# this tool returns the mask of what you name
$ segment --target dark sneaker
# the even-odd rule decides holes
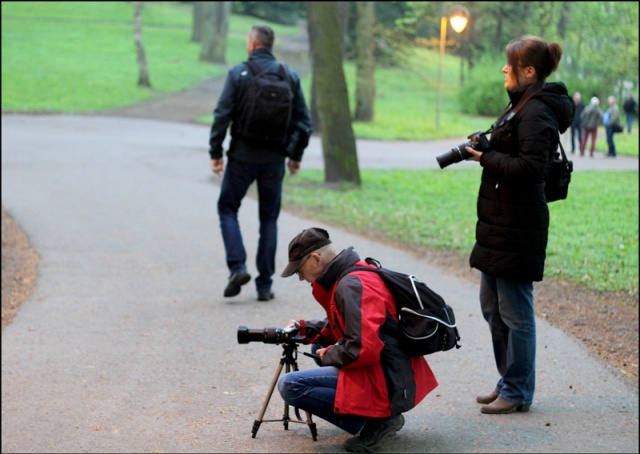
[[[404,418],[402,413],[388,418],[380,419],[372,419],[368,421],[358,436],[346,440],[343,445],[346,450],[352,452],[369,452],[377,450],[381,445],[383,441],[393,435],[404,426]]]
[[[241,286],[246,284],[250,281],[251,277],[246,271],[239,271],[234,273],[230,276],[228,284],[224,291],[224,297],[230,297],[235,296],[239,294],[241,290]]]
[[[257,300],[260,301],[268,301],[274,299],[275,295],[273,292],[269,291],[260,291],[262,292],[258,292],[258,296]]]

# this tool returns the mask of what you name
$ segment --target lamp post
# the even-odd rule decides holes
[[[451,26],[455,32],[460,33],[465,29],[469,19],[469,12],[465,7],[457,5],[446,10],[443,5],[443,16],[441,17],[440,32],[440,56],[439,65],[438,86],[435,125],[436,129],[439,129],[440,125],[440,113],[442,93],[443,66],[444,60],[447,25],[447,19],[450,18]]]

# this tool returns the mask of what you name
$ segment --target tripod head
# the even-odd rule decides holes
[[[294,370],[297,370],[298,344],[293,341],[288,342],[281,343],[283,350],[281,360],[282,364],[294,365],[295,366]]]

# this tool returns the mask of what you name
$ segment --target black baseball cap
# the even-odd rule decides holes
[[[302,264],[303,259],[309,254],[326,245],[331,243],[328,232],[322,228],[312,227],[303,231],[291,240],[288,248],[289,262],[282,273],[280,277],[288,277],[294,274]]]

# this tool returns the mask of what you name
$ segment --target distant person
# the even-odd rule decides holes
[[[291,325],[299,328],[299,336],[319,354],[321,367],[292,372],[282,375],[278,382],[278,390],[286,403],[315,415],[356,436],[346,440],[343,446],[347,451],[368,452],[378,449],[383,441],[401,429],[404,424],[403,413],[417,406],[438,384],[424,356],[410,357],[401,350],[398,337],[398,315],[393,297],[378,274],[365,271],[353,271],[338,279],[344,271],[353,266],[373,267],[361,259],[352,246],[340,251],[332,243],[326,230],[319,228],[310,228],[304,230],[290,241],[288,249],[289,262],[280,276],[285,277],[297,275],[299,280],[311,284],[312,295],[321,306],[326,316],[323,320],[292,320]]]
[[[575,110],[573,119],[571,125],[570,129],[571,135],[571,153],[575,155],[576,143],[575,139],[577,138],[578,148],[580,147],[582,140],[583,132],[582,125],[580,119],[580,115],[585,107],[584,103],[582,102],[581,93],[579,92],[574,92],[573,98],[575,105]]]
[[[623,129],[620,123],[620,112],[616,100],[614,96],[608,96],[608,108],[605,112],[603,118],[603,123],[605,127],[608,149],[607,157],[615,157],[617,156],[614,139],[614,134],[623,131]]]
[[[630,95],[624,103],[623,108],[626,117],[627,131],[629,133],[631,133],[632,127],[634,121],[637,116],[637,109],[638,105],[633,95]]]
[[[592,97],[590,101],[590,105],[584,109],[580,117],[583,129],[583,137],[580,146],[580,155],[584,156],[587,140],[591,137],[590,157],[594,156],[595,147],[597,136],[598,127],[602,124],[603,116],[603,112],[599,106],[599,99],[596,97]]]
[[[505,74],[505,87],[511,102],[495,123],[490,136],[491,152],[482,152],[466,146],[467,151],[473,155],[469,160],[478,161],[483,168],[477,202],[476,241],[470,256],[470,266],[481,271],[479,298],[482,313],[490,329],[495,362],[499,378],[491,391],[476,397],[481,413],[500,414],[528,411],[533,401],[536,379],[536,330],[533,283],[543,279],[550,215],[545,196],[545,178],[560,141],[559,134],[567,130],[572,122],[575,105],[562,82],[546,82],[547,77],[558,68],[563,48],[557,43],[549,43],[537,36],[524,36],[506,45],[506,64],[501,71]]]
[[[277,222],[281,207],[281,197],[286,158],[290,174],[295,175],[300,168],[300,162],[311,131],[311,117],[305,101],[299,78],[294,70],[276,60],[272,52],[275,37],[272,29],[266,25],[254,25],[249,33],[247,40],[248,63],[241,63],[229,70],[223,90],[215,108],[209,142],[210,166],[213,172],[219,175],[224,172],[217,206],[222,236],[226,252],[226,261],[230,276],[224,292],[224,297],[232,297],[239,294],[242,286],[248,283],[251,277],[247,270],[246,261],[247,257],[238,220],[238,212],[242,201],[253,182],[257,182],[258,212],[260,224],[256,260],[258,275],[255,280],[258,301],[267,301],[276,297],[271,289],[277,245]],[[253,82],[258,80],[257,72],[274,73],[264,78],[280,82],[277,92],[274,88],[269,94],[277,94],[275,102],[261,103],[260,99],[269,98],[256,96]],[[225,170],[223,156],[223,142],[231,124],[231,141],[227,154],[228,162]]]

